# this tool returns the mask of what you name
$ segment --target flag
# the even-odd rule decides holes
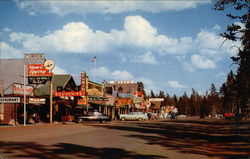
[[[96,62],[96,57],[95,55],[92,59],[92,62]]]

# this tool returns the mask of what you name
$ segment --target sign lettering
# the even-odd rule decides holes
[[[18,84],[13,84],[12,88],[13,90],[13,94],[18,94],[23,95],[24,93],[24,85]],[[25,90],[25,94],[28,95],[33,95],[33,87],[31,86],[26,86]]]
[[[28,64],[28,76],[52,76],[53,74],[46,69],[43,64]]]
[[[68,92],[64,91],[60,92],[54,91],[54,96],[62,97],[69,96],[86,96],[86,92],[82,91],[74,92],[75,91]]]
[[[0,97],[0,103],[20,103],[20,97]]]

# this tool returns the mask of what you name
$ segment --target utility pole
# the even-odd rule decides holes
[[[3,121],[4,123],[4,103],[1,103],[0,112],[0,125]],[[2,97],[4,97],[4,79],[2,79],[0,80],[1,84],[1,92],[0,92]]]

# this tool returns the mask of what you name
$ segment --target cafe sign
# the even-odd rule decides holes
[[[44,64],[28,64],[28,74],[29,78],[31,75],[32,77],[37,76],[51,76],[54,75],[50,72],[49,71],[49,70],[45,68]]]
[[[20,97],[0,97],[0,103],[20,103]]]

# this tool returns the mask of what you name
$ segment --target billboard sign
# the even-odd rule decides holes
[[[25,95],[24,94],[24,85],[20,84],[13,84],[12,88],[13,92],[13,94]],[[34,88],[31,86],[27,86],[26,84],[25,89],[25,93],[26,95],[30,95],[33,96],[33,92]]]
[[[20,97],[0,97],[0,103],[20,103]]]

